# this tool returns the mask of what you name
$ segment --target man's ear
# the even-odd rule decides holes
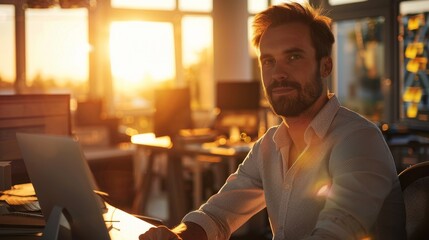
[[[332,58],[330,57],[324,57],[321,59],[320,68],[320,74],[322,78],[324,78],[328,77],[331,73],[333,68]]]

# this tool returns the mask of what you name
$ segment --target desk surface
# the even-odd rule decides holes
[[[129,143],[124,143],[122,144],[121,144],[109,147],[103,147],[83,148],[83,150],[86,160],[91,161],[103,160],[107,159],[125,157],[129,157],[134,155],[135,151],[135,147],[133,144]]]
[[[147,148],[153,151],[168,151],[169,153],[183,155],[204,155],[224,157],[244,158],[252,147],[253,143],[249,143],[225,144],[220,144],[216,142],[209,142],[197,143],[193,142],[187,143],[186,141],[175,143],[172,142],[171,138],[167,136],[163,137],[155,137],[155,135],[151,133],[146,134],[140,134],[133,136],[131,140],[133,144],[143,147]]]
[[[138,239],[138,236],[148,230],[153,225],[106,203],[106,206],[108,210],[103,216],[107,226],[111,225],[112,226],[109,231],[109,234],[112,240]],[[0,239],[21,239],[25,240],[40,239],[45,226],[45,221],[43,217],[38,217],[15,215],[0,215]]]

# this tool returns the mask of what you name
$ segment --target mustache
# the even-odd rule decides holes
[[[268,92],[271,92],[274,88],[281,87],[288,87],[295,88],[299,90],[303,89],[302,88],[301,84],[296,82],[290,81],[286,81],[282,80],[284,81],[275,81],[270,84],[267,88]]]

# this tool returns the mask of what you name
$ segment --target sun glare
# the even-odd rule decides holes
[[[115,85],[120,89],[127,89],[155,84],[167,80],[172,79],[175,75],[174,41],[173,36],[173,26],[169,23],[148,22],[138,21],[129,21],[125,22],[115,22],[111,24],[110,45],[110,51],[112,75],[115,80]]]
[[[14,35],[15,37],[14,24],[14,7],[6,5],[0,5],[0,28],[2,33],[0,35],[0,42],[3,44],[0,44],[0,51],[2,55],[8,57],[0,57],[0,78],[2,81],[13,82],[15,75],[15,55],[14,51],[15,47],[15,42]]]
[[[198,63],[201,59],[201,55],[204,50],[209,48],[212,44],[213,35],[212,34],[212,20],[210,17],[200,16],[188,16],[183,18],[182,25],[183,49],[183,56],[184,54],[183,63],[186,67],[187,66]]]
[[[75,83],[80,82],[82,83],[88,81],[88,70],[89,66],[88,52],[92,49],[88,42],[87,12],[83,9],[74,9],[66,11],[58,8],[52,8],[50,9],[30,9],[26,10],[26,36],[27,71],[28,84],[30,83],[40,74],[43,79],[55,79],[56,84],[60,86],[70,81]]]

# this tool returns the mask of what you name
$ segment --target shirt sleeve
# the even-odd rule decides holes
[[[259,145],[260,144],[256,143],[245,159],[239,166],[236,172],[229,176],[223,187],[204,204],[197,210],[187,214],[182,221],[194,222],[202,227],[206,232],[209,240],[225,240],[229,239],[230,235],[250,218],[265,207],[264,194],[262,189],[262,185],[259,173],[257,159],[254,157]]]
[[[332,185],[323,210],[320,213],[316,227],[312,234],[314,237],[308,239],[362,239],[368,235],[376,220],[386,198],[397,181],[397,175],[393,158],[384,139],[378,129],[372,128],[364,128],[352,133],[347,137],[338,142],[332,151],[329,163],[329,169],[332,179]],[[317,238],[318,235],[322,236],[325,235],[325,238]]]

